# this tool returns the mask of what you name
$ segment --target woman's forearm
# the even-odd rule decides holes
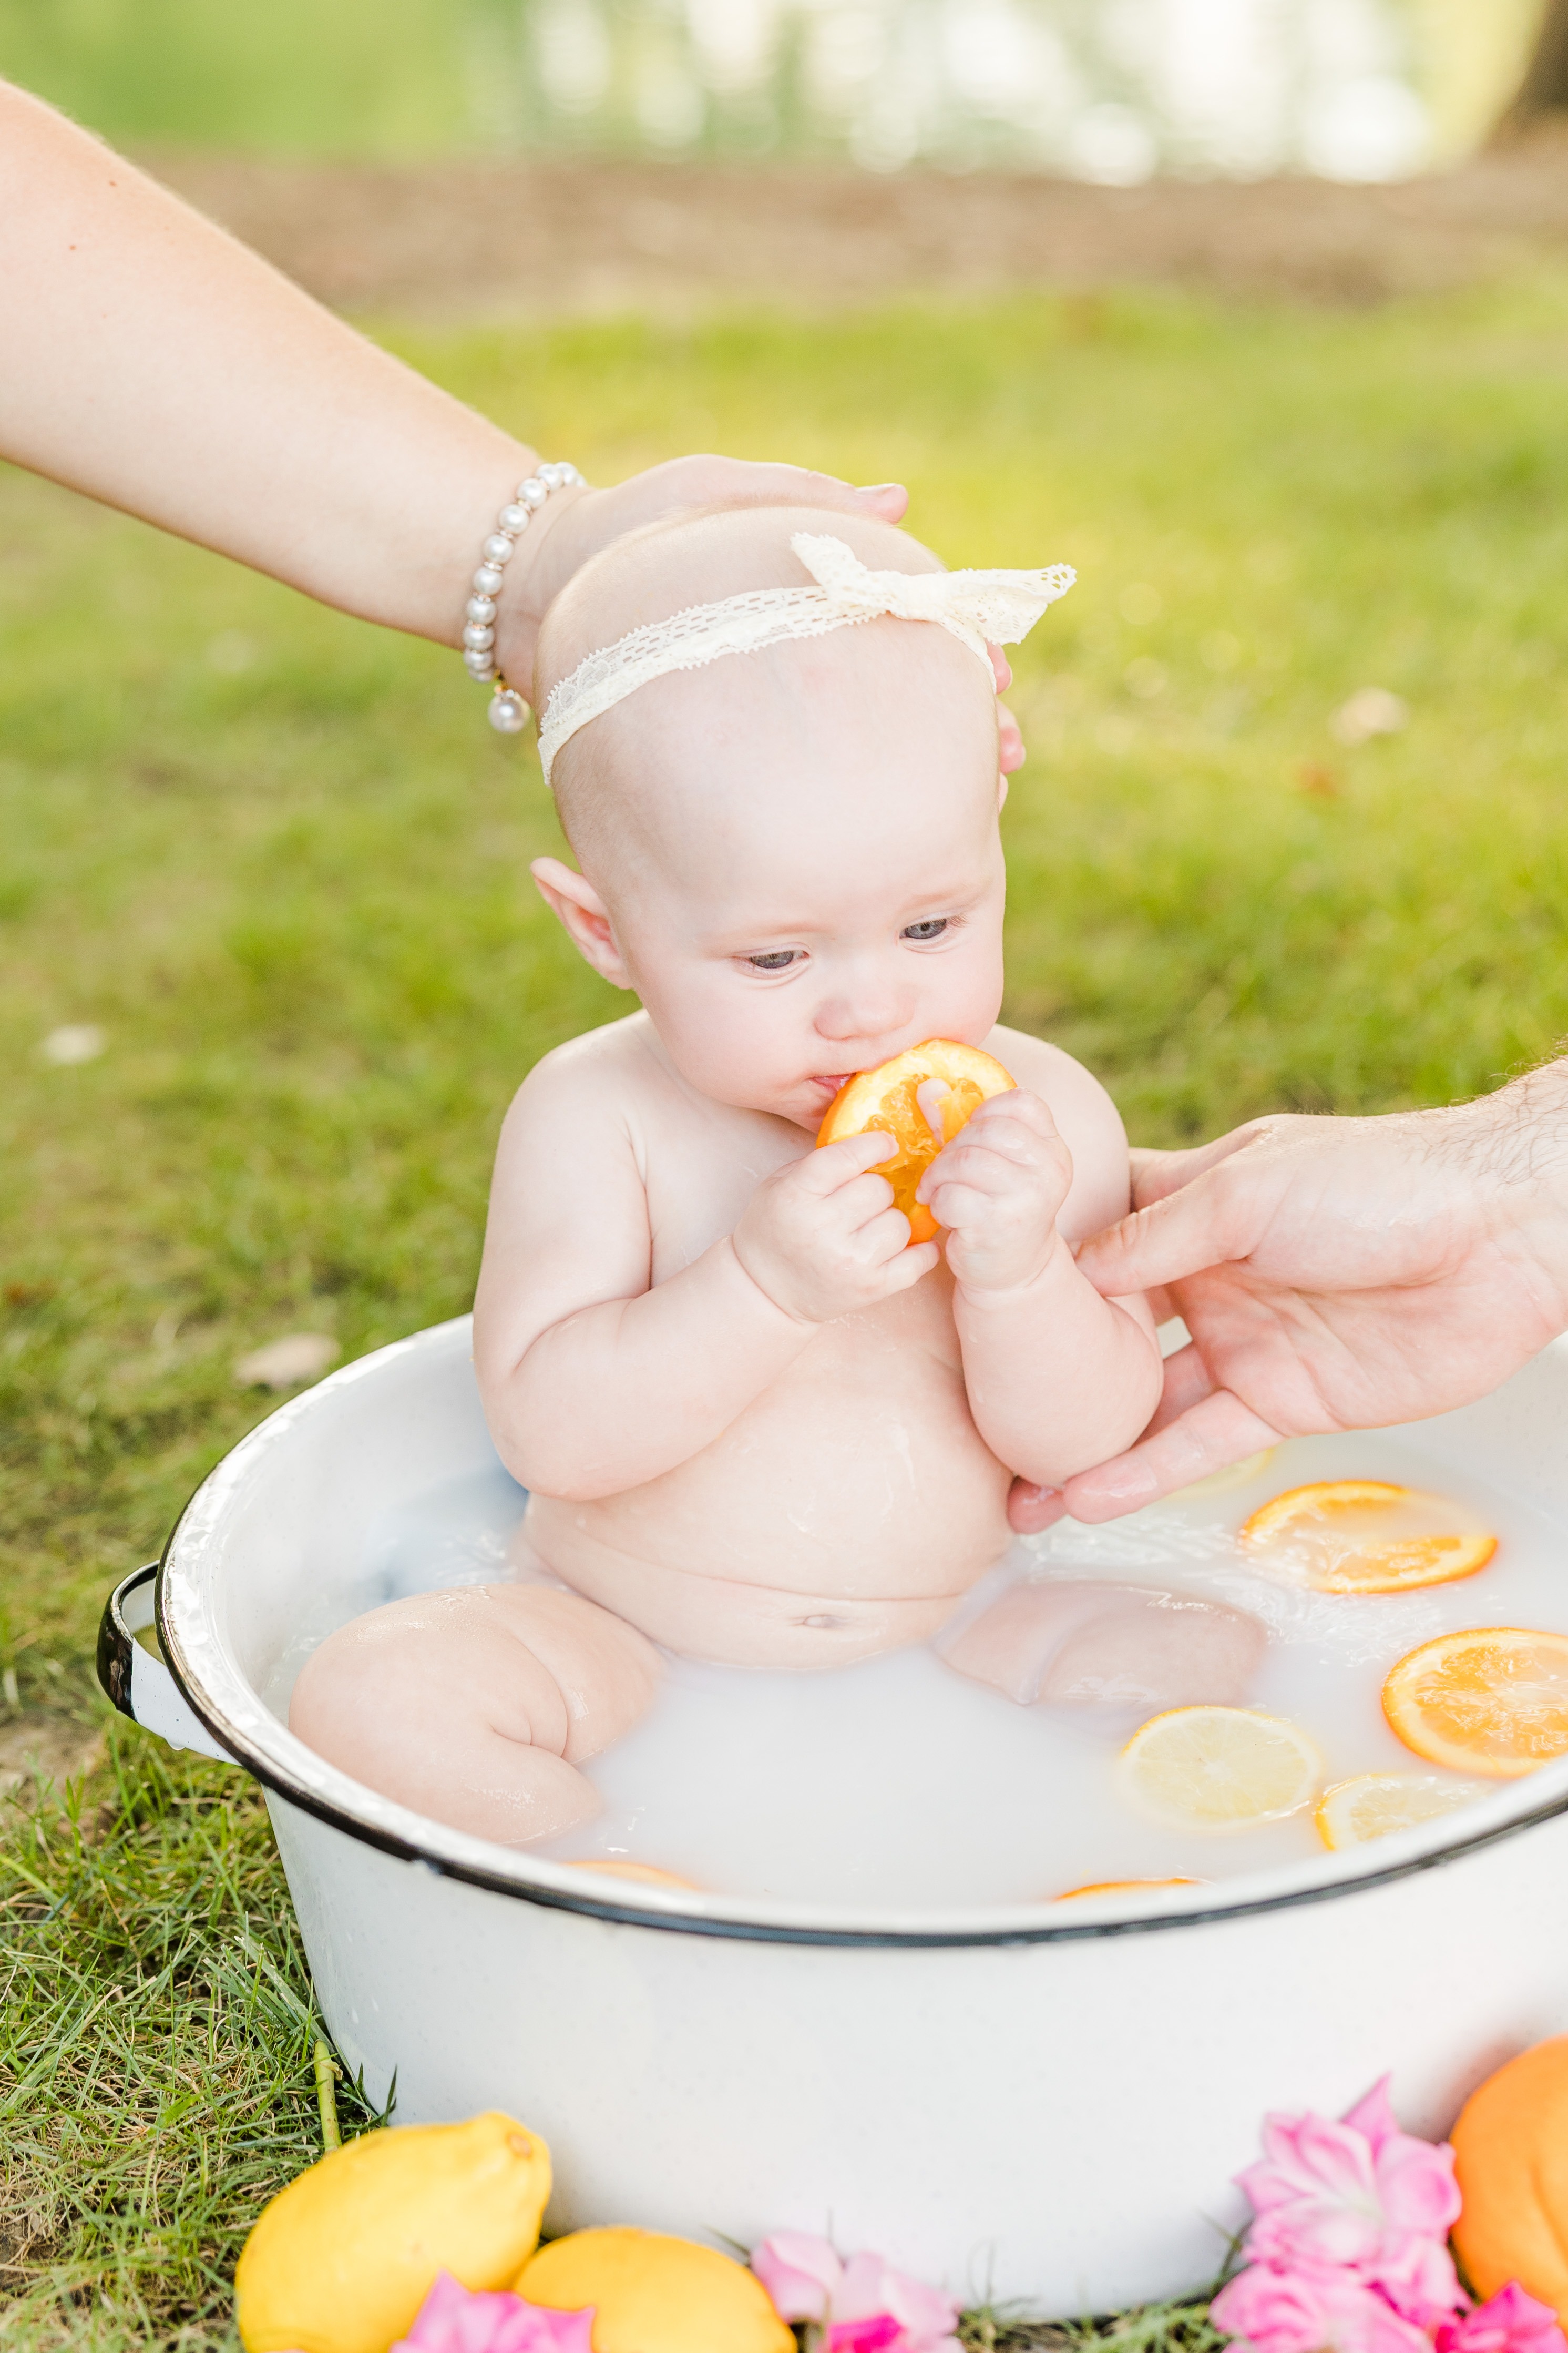
[[[352,330],[244,247],[38,100],[0,82],[0,312],[5,320],[0,376],[0,455],[240,561],[359,617],[456,645],[481,541],[497,510],[534,465],[536,454]]]

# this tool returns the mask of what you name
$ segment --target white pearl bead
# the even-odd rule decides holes
[[[499,533],[489,536],[483,543],[482,552],[489,565],[500,566],[504,565],[510,559],[513,552],[513,543],[510,537]]]
[[[547,488],[539,476],[530,478],[520,485],[517,496],[520,503],[531,509],[537,509],[544,503],[549,494]]]
[[[479,624],[491,624],[496,617],[497,607],[493,598],[487,596],[475,596],[469,599],[466,607],[466,617],[468,621]]]
[[[514,534],[520,533],[529,526],[531,521],[531,512],[528,507],[513,503],[503,508],[498,519],[499,524],[503,532]]]
[[[574,463],[563,463],[560,469],[565,485],[574,487],[584,483],[584,479]]]
[[[463,659],[466,666],[474,677],[485,679],[494,675],[494,664],[492,652],[489,649],[464,649]]]
[[[538,470],[538,478],[545,486],[548,491],[553,491],[561,486],[562,470],[558,465],[552,462],[542,463]]]
[[[489,707],[489,723],[500,733],[510,735],[520,734],[527,724],[528,706],[515,691],[507,690],[496,693]]]
[[[470,622],[464,629],[463,641],[466,647],[475,649],[487,649],[493,646],[495,639],[494,628]]]
[[[504,575],[500,567],[487,564],[480,566],[473,576],[473,587],[479,594],[494,596],[504,584]]]

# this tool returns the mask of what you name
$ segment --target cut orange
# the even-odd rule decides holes
[[[1456,1780],[1432,1773],[1367,1773],[1334,1785],[1325,1791],[1313,1818],[1323,1844],[1335,1851],[1367,1842],[1444,1815],[1484,1795],[1484,1784],[1472,1780]]]
[[[1083,1884],[1065,1892],[1050,1900],[1062,1903],[1100,1896],[1125,1894],[1149,1893],[1212,1883],[1204,1880],[1186,1877],[1136,1879]]]
[[[1368,1479],[1314,1482],[1284,1492],[1250,1515],[1238,1531],[1240,1542],[1256,1550],[1296,1537],[1304,1540],[1309,1554],[1308,1584],[1321,1592],[1366,1594],[1402,1591],[1447,1583],[1473,1575],[1488,1564],[1497,1550],[1497,1538],[1485,1533],[1415,1533],[1380,1541],[1359,1542],[1359,1531],[1344,1528],[1343,1522],[1357,1514],[1375,1515],[1398,1505],[1426,1501],[1404,1486]]]
[[[1382,1692],[1384,1715],[1396,1736],[1419,1757],[1447,1768],[1500,1778],[1519,1777],[1568,1752],[1568,1635],[1519,1628],[1466,1629],[1437,1637],[1407,1654],[1391,1670]]]
[[[567,1867],[611,1875],[637,1882],[686,1891],[696,1891],[698,1883],[649,1864],[613,1858],[573,1859]]]
[[[893,1187],[895,1204],[910,1220],[911,1243],[932,1240],[938,1229],[934,1216],[914,1198],[926,1168],[943,1145],[958,1134],[984,1100],[1016,1088],[1016,1082],[995,1059],[976,1047],[936,1038],[845,1082],[826,1112],[817,1136],[819,1146],[874,1130],[892,1134],[900,1149],[876,1168]]]
[[[1289,1816],[1310,1802],[1322,1781],[1322,1762],[1313,1745],[1292,1724],[1258,1712],[1215,1705],[1194,1705],[1163,1712],[1144,1724],[1123,1749],[1118,1768],[1124,1787],[1144,1811],[1178,1827],[1217,1831],[1240,1830]]]

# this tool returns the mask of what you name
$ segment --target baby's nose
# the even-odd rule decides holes
[[[870,1065],[896,1048],[889,1042],[898,1039],[908,1024],[913,1009],[912,992],[889,982],[869,978],[843,992],[819,1008],[816,1025],[820,1034],[836,1044],[853,1044],[866,1049]]]

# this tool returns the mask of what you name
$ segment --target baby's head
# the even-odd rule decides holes
[[[582,727],[556,754],[551,779],[580,875],[552,858],[535,863],[535,880],[588,961],[613,984],[637,991],[676,1071],[700,1093],[816,1128],[842,1078],[935,1035],[980,1043],[995,1021],[1001,999],[1004,881],[995,711],[992,680],[972,649],[938,624],[882,617],[657,677]],[[612,545],[585,565],[549,610],[541,636],[534,689],[538,706],[585,658],[646,624],[743,593],[811,585],[789,542],[795,533],[830,533],[873,570],[940,573],[938,561],[903,532],[868,519],[792,509],[726,510],[651,528]]]

